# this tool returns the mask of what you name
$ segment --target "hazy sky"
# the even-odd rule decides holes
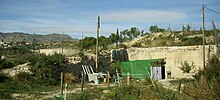
[[[55,33],[64,33],[69,35],[75,38],[81,38],[82,32],[86,36],[96,36],[97,16],[101,16],[101,35],[108,36],[112,33],[116,32],[116,29],[123,30],[127,29],[131,27],[137,27],[141,30],[148,31],[150,25],[156,25],[167,30],[168,26],[168,19],[171,23],[171,29],[176,30],[181,30],[183,25],[191,24],[193,28],[198,29],[201,27],[202,19],[201,20],[202,3],[204,2],[208,8],[210,8],[216,11],[220,12],[220,0],[0,0],[0,32],[21,32],[42,34]],[[206,29],[210,29],[212,18],[216,23],[218,28],[220,28],[220,15],[205,9],[205,15]]]

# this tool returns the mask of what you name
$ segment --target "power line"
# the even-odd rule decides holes
[[[214,10],[209,8],[205,5],[205,8],[209,10],[218,14],[220,14],[220,12],[218,12]]]

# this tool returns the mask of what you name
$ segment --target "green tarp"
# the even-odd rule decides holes
[[[120,65],[122,68],[122,76],[127,76],[127,73],[129,73],[131,78],[138,79],[145,79],[146,77],[150,78],[151,70],[151,63],[161,60],[162,59],[152,59],[150,60],[137,60],[133,61],[121,62]]]

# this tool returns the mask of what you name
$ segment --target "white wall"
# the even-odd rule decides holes
[[[161,58],[167,58],[165,59],[166,63],[165,68],[166,73],[167,71],[171,71],[171,77],[178,78],[186,77],[185,74],[183,74],[179,67],[181,67],[181,62],[186,61],[191,65],[192,62],[194,62],[195,67],[191,72],[191,73],[195,73],[198,70],[203,68],[203,55],[202,50],[203,52],[203,46],[177,46],[175,47],[160,47],[142,48],[129,48],[128,51],[129,60],[143,60]],[[208,58],[207,54],[209,46],[207,45],[205,49],[206,55],[206,62]],[[211,54],[209,55],[212,55],[214,50],[213,51],[214,47],[213,45],[210,46]],[[165,74],[167,75],[167,73]],[[165,77],[167,78],[167,76]]]
[[[62,49],[61,48],[58,48],[54,49],[40,49],[40,52],[43,53],[48,54],[46,55],[57,53],[62,53]],[[77,49],[63,49],[63,53],[67,56],[70,56],[75,55],[79,53],[79,50]]]

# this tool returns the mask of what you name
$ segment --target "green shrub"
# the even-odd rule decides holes
[[[89,93],[86,91],[83,92],[78,94],[74,94],[73,96],[74,100],[89,100],[90,98]]]
[[[12,79],[8,77],[5,75],[6,74],[0,73],[0,83],[4,83],[3,82],[11,80]]]
[[[184,37],[182,40],[183,43],[184,41],[185,45],[199,45],[203,44],[202,37],[196,37],[190,38]]]
[[[123,85],[125,86],[116,87],[111,90],[111,92],[106,94],[105,97],[106,99],[115,100],[141,100],[158,99],[173,100],[177,100],[177,96],[175,92],[171,91],[169,91],[165,89],[161,86],[156,85],[156,88],[150,87],[149,86],[149,85],[144,86],[142,85],[143,86],[136,85],[138,86],[132,85]]]
[[[192,63],[190,66],[188,62],[187,64],[187,61],[183,61],[185,62],[181,62],[181,67],[179,67],[183,72],[184,73],[189,73],[195,66],[193,62]]]
[[[112,90],[111,92],[106,95],[107,97],[108,98],[112,100],[138,100],[138,99],[140,95],[140,88],[136,87],[132,85],[126,85],[118,87],[117,87]]]
[[[117,69],[119,73],[120,71],[121,73],[122,68],[120,67],[120,63],[118,62],[114,63],[111,63],[110,68],[111,68],[111,72],[115,72]]]
[[[2,50],[5,54],[3,55],[9,55],[15,57],[19,55],[24,55],[28,53],[31,53],[31,51],[28,47],[18,46],[11,46],[13,47],[9,47],[5,49],[2,49]]]
[[[202,76],[201,75],[200,79],[193,82],[192,82],[185,84],[183,92],[186,96],[192,99],[205,100],[219,100],[220,98],[220,82],[219,78],[215,78],[215,77],[211,79],[207,79],[206,77]]]
[[[213,56],[210,61],[210,66],[206,66],[203,70],[199,70],[199,71],[195,76],[194,75],[195,79],[199,80],[201,77],[202,76],[206,77],[209,81],[210,79],[215,78],[219,78],[220,76],[220,63],[219,59],[215,56]]]
[[[24,64],[24,63],[28,62],[33,55],[33,54],[29,48],[28,47],[18,46],[14,46],[12,47],[4,48],[0,48],[1,55],[2,55],[7,58],[3,59],[1,59],[0,62],[0,69],[7,68],[15,67],[16,66],[20,64]]]
[[[144,83],[146,85],[152,85],[152,83],[151,78],[147,77],[146,76]]]
[[[33,81],[33,79],[32,75],[29,75],[31,74],[24,72],[23,72],[16,74],[13,78],[14,80],[22,83],[28,83],[29,81]]]
[[[220,63],[219,59],[215,56],[214,55],[211,59],[210,64],[211,65],[206,67],[202,70],[201,70],[194,76],[196,80],[188,83],[184,85],[184,91],[183,91],[185,95],[193,99],[215,100],[219,100],[220,98],[220,67]]]
[[[127,49],[127,45],[123,44],[119,44],[115,47],[118,48],[123,48]]]
[[[1,84],[0,85],[0,89],[1,87],[0,92],[0,98],[3,99],[12,99],[11,94],[14,93],[20,92],[23,91],[27,91],[26,87],[24,87],[26,86],[16,81],[8,81],[6,82],[5,82]]]
[[[130,46],[134,47],[142,47],[141,43],[136,42],[136,43]]]
[[[60,74],[67,65],[68,63],[67,59],[63,56],[65,55],[60,54],[48,55],[48,56],[44,54],[40,54],[42,55],[35,55],[30,61],[31,68],[30,69],[32,72],[34,77],[46,84],[50,85],[54,85],[59,84],[60,78]]]
[[[76,93],[73,94],[73,100],[97,100],[95,99],[101,100],[99,99],[104,100],[106,99],[103,99],[102,95],[103,97],[103,89],[99,87],[99,88],[92,86],[94,87],[87,87],[87,89],[82,92]]]
[[[0,71],[2,69],[11,68],[15,66],[14,62],[13,64],[9,59],[1,59],[0,62]]]

